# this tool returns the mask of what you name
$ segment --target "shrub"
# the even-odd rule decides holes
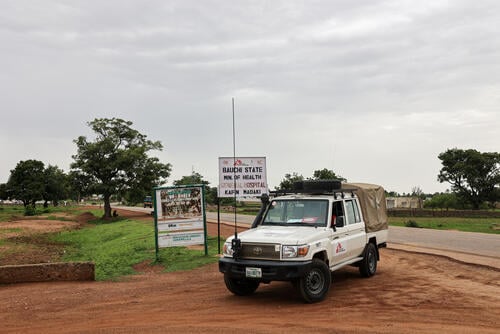
[[[412,220],[408,220],[405,224],[406,227],[418,228],[420,227],[416,221]]]
[[[30,205],[29,205],[25,207],[24,214],[26,216],[35,216],[37,214],[36,209],[36,208]]]

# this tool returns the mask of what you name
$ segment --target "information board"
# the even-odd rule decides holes
[[[219,178],[218,197],[234,197],[236,191],[236,197],[259,197],[264,194],[268,193],[266,169],[266,157],[219,157]]]
[[[204,197],[204,185],[186,185],[188,186],[160,187],[154,189],[155,228],[157,257],[159,248],[167,247],[184,246],[205,244],[205,253],[208,254],[206,239],[206,221]]]

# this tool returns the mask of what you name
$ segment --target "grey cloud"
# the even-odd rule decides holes
[[[438,153],[448,147],[464,145],[482,150],[497,150],[500,139],[495,129],[500,127],[498,115],[500,63],[499,6],[496,1],[298,1],[158,1],[142,1],[5,1],[0,12],[0,90],[4,92],[0,133],[0,146],[12,159],[3,162],[0,171],[0,183],[20,159],[36,156],[65,164],[72,153],[72,139],[89,132],[85,123],[96,117],[120,117],[131,120],[151,138],[162,140],[166,149],[160,155],[174,165],[173,178],[188,174],[192,165],[216,185],[216,156],[231,154],[231,97],[237,97],[238,147],[241,154],[268,155],[270,184],[274,186],[287,171],[311,174],[313,169],[331,166],[350,179],[386,183],[396,191],[407,191],[418,183],[426,191],[444,189],[434,180],[439,168]],[[368,170],[359,156],[379,153],[385,158]],[[418,180],[410,180],[402,169],[410,164],[425,170]],[[40,146],[64,141],[64,150],[50,152]]]

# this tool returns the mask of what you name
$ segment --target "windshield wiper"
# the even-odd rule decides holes
[[[307,226],[317,226],[317,224],[316,223],[312,223],[298,222],[288,222],[290,223],[286,223],[286,225],[290,225]]]
[[[277,222],[265,221],[261,224],[264,225],[273,225],[284,226],[288,224],[284,222]]]

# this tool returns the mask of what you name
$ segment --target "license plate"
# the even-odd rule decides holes
[[[262,270],[263,269],[259,268],[246,267],[246,277],[251,278],[261,278],[262,276]]]

